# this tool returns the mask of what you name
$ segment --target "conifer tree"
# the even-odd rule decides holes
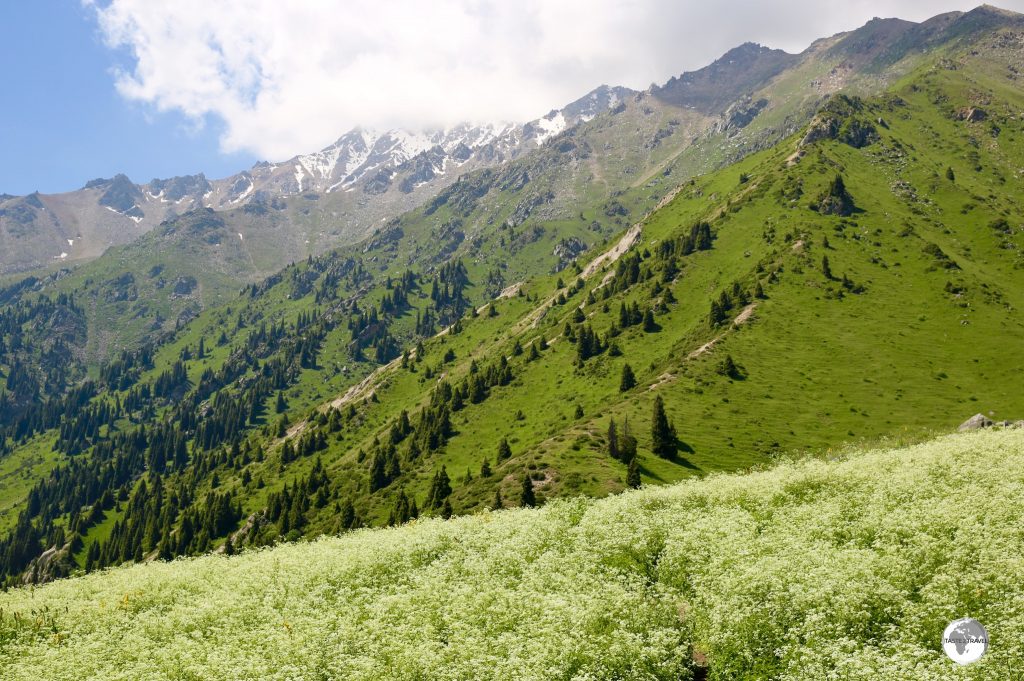
[[[532,361],[539,359],[540,355],[536,341],[535,343],[531,344],[530,349],[527,356],[527,361]]]
[[[393,526],[404,524],[413,518],[412,514],[409,499],[404,489],[401,489],[395,501],[395,504],[388,518],[388,524]]]
[[[629,424],[628,418],[625,419],[619,439],[620,460],[625,461],[629,461],[636,456],[637,448],[637,440],[632,434]]]
[[[647,309],[643,318],[643,330],[648,333],[657,331],[658,327],[655,321],[652,309]]]
[[[718,374],[734,379],[739,377],[739,370],[730,354],[725,356],[718,368]]]
[[[675,431],[668,419],[664,409],[664,403],[660,395],[655,398],[653,410],[651,435],[652,439],[652,448],[655,453],[664,458],[671,458],[676,452],[677,448]]]
[[[720,326],[725,323],[727,319],[726,310],[723,309],[719,301],[713,301],[710,304],[709,316],[708,317],[709,325],[714,328]]]
[[[500,488],[495,488],[495,494],[494,499],[492,503],[492,510],[499,510],[504,507],[504,503],[500,492]]]
[[[608,452],[610,457],[617,460],[620,458],[620,454],[618,438],[616,425],[614,419],[610,419],[607,436],[608,442]]]
[[[354,529],[357,525],[357,520],[354,506],[350,498],[346,498],[344,503],[342,504],[339,515],[339,524],[342,529]]]
[[[524,474],[522,482],[520,502],[520,507],[532,507],[536,506],[536,500],[531,479],[529,475]]]
[[[833,275],[830,266],[829,260],[827,256],[823,256],[821,265],[822,273],[825,278],[829,280],[833,280]]]
[[[502,461],[512,457],[512,452],[509,444],[506,438],[502,438],[498,445],[497,456],[498,461]]]
[[[492,473],[491,465],[488,458],[484,458],[481,465],[480,474],[481,477],[489,477]]]
[[[434,509],[440,508],[451,494],[452,490],[449,477],[446,471],[446,467],[442,466],[440,470],[435,475],[428,495],[426,505]]]
[[[627,471],[626,483],[628,487],[636,489],[640,487],[641,481],[637,456],[634,456],[630,459]]]
[[[371,464],[369,480],[369,491],[372,493],[386,486],[387,480],[385,469],[385,463],[383,455],[378,450],[375,454]]]
[[[636,386],[636,379],[631,367],[628,363],[623,365],[619,389],[620,392],[625,392]]]

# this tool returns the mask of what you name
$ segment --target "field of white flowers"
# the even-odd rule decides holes
[[[248,553],[142,565],[0,594],[0,680],[220,679],[691,679],[693,660],[706,661],[712,679],[999,679],[1024,670],[1024,432],[1019,430],[947,436],[923,445],[784,463],[765,472],[711,478],[594,501],[560,501],[539,510],[507,511],[447,521],[429,521]],[[959,668],[941,653],[940,637],[948,621],[972,615],[989,628],[990,652],[975,665]]]

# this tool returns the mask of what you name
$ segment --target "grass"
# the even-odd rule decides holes
[[[1024,575],[1024,545],[1017,527],[1024,505],[1024,430],[1006,430],[946,436],[910,447],[855,451],[783,462],[765,471],[744,475],[727,474],[595,500],[576,498],[555,502],[542,509],[479,514],[450,521],[424,520],[396,529],[359,531],[345,536],[243,553],[133,566],[0,595],[0,671],[5,679],[77,679],[690,678],[696,659],[707,666],[708,678],[995,679],[1024,664],[1020,582]],[[949,620],[974,616],[986,625],[993,641],[988,654],[976,665],[960,668],[941,653],[940,634]]]
[[[53,451],[54,437],[47,435],[34,438],[10,454],[0,458],[0,485],[5,492],[0,503],[0,531],[7,531],[15,526],[27,495],[37,481],[45,477],[58,463],[60,456]]]

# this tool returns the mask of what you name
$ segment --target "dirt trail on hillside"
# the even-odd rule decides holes
[[[605,264],[615,262],[636,243],[640,236],[642,230],[640,222],[633,225],[617,243],[612,248],[593,259],[583,270],[581,276],[587,279]]]
[[[725,333],[723,333],[688,354],[686,359],[692,360],[711,350],[714,346],[724,338]],[[750,320],[757,306],[756,301],[746,306],[737,316],[733,322],[733,326],[741,326]]]
[[[369,387],[385,372],[398,366],[402,358],[397,358],[386,364],[377,368],[358,383],[352,386],[342,395],[331,402],[330,407],[337,409],[347,404],[364,395]]]

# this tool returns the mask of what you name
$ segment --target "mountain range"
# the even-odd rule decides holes
[[[237,208],[197,205],[88,263],[19,278],[0,292],[0,530],[0,570],[9,583],[45,580],[109,565],[257,546],[335,532],[577,495],[604,496],[631,487],[766,465],[792,450],[823,451],[854,439],[915,438],[950,426],[965,408],[1009,420],[1024,411],[1017,383],[1024,300],[1024,196],[1021,191],[1024,17],[986,7],[915,23],[884,19],[816,43],[798,56],[746,43],[705,68],[644,92],[603,89],[532,124],[488,135],[465,131],[412,143],[377,166],[370,149],[392,149],[399,134],[351,133],[320,155],[267,168]],[[138,187],[116,178],[81,190],[102,212],[136,222],[129,213],[207,193],[203,179]],[[415,199],[413,207],[355,228],[331,248],[304,236],[323,231],[329,210],[355,200]],[[405,195],[401,184],[428,167],[434,176]],[[366,191],[382,173],[390,178],[382,194]],[[458,170],[437,174],[465,152],[472,151]],[[485,149],[508,156],[488,166]],[[6,199],[5,207],[48,198]]]
[[[135,184],[126,175],[91,180],[80,190],[52,195],[0,196],[0,275],[93,260],[109,247],[129,243],[142,234],[191,211],[207,208],[215,210],[287,210],[289,202],[300,204],[297,214],[317,213],[313,226],[322,229],[313,235],[290,214],[285,227],[317,245],[302,249],[312,253],[362,238],[385,216],[394,215],[416,206],[460,174],[509,161],[537,147],[566,128],[588,120],[634,93],[626,89],[601,86],[577,101],[526,124],[478,125],[462,124],[449,129],[424,132],[355,128],[319,152],[300,155],[279,163],[260,162],[248,170],[223,179],[209,180],[202,173]],[[314,208],[321,201],[330,205],[323,209]]]
[[[432,134],[350,132],[324,151],[279,164],[260,164],[251,171],[214,183],[197,176],[136,186],[120,177],[68,195],[9,198],[0,206],[1,257],[29,259],[24,268],[50,263],[50,267],[23,273],[18,291],[75,293],[83,306],[87,330],[71,352],[94,368],[123,350],[160,338],[210,305],[227,302],[242,286],[260,281],[288,264],[397,229],[416,232],[429,224],[454,249],[490,266],[497,280],[513,281],[531,272],[556,270],[652,209],[682,183],[772,145],[807,123],[827,96],[840,91],[863,95],[878,94],[936,52],[1020,20],[1016,16],[988,6],[970,12],[942,14],[921,24],[894,19],[876,19],[857,30],[818,40],[798,56],[748,43],[731,50],[709,66],[643,92],[603,87],[527,125],[468,127]],[[533,260],[504,257],[505,224],[521,247],[528,246]],[[61,218],[60,199],[75,208]],[[75,267],[71,260],[94,258],[102,250],[103,256]],[[424,253],[439,250],[425,242]],[[108,248],[117,239],[130,243]]]

